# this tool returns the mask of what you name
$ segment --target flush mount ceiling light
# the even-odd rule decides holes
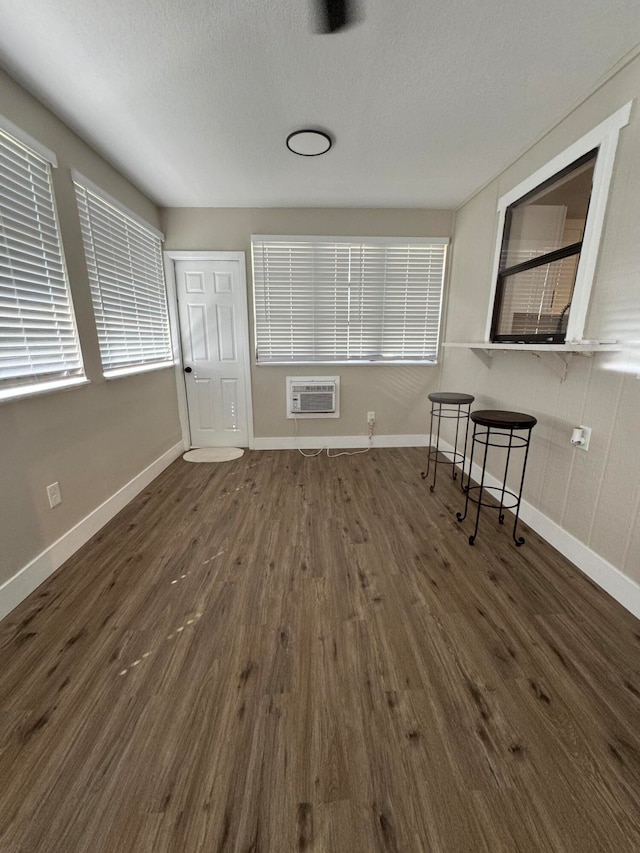
[[[289,150],[301,156],[317,156],[326,153],[331,148],[332,142],[331,138],[325,133],[321,131],[304,129],[294,132],[287,137],[286,144]]]

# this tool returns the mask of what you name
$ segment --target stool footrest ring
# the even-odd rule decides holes
[[[501,487],[495,486],[483,486],[482,490],[480,485],[468,485],[464,487],[464,491],[469,493],[469,500],[475,504],[479,503],[483,506],[495,509],[510,510],[518,507],[519,502],[517,494],[509,490],[504,490],[504,494]],[[480,499],[471,493],[475,491],[489,492],[491,494],[490,490],[497,490],[499,495],[510,496],[515,502],[506,504],[503,499],[502,503],[494,501],[490,502],[484,501]]]

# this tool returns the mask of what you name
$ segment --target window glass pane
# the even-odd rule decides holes
[[[504,278],[503,283],[503,294],[496,332],[497,336],[517,336],[523,338],[534,335],[559,335],[564,339],[579,257],[575,254],[552,263],[542,265]]]
[[[506,269],[534,258],[582,241],[587,215],[596,158],[594,151],[585,162],[582,157],[578,165],[574,165],[530,196],[511,206],[507,213],[507,227],[501,260],[501,269]]]

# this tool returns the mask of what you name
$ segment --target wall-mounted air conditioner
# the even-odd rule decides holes
[[[286,412],[287,418],[339,418],[339,376],[325,377],[307,377],[287,376],[286,381]]]

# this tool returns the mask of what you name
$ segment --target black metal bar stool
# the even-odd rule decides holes
[[[469,394],[453,392],[435,392],[429,394],[428,398],[432,403],[430,425],[430,436],[433,436],[433,429],[434,419],[437,419],[437,433],[435,449],[429,448],[427,458],[427,472],[421,472],[421,478],[426,479],[429,475],[430,465],[433,459],[434,468],[433,483],[429,486],[432,493],[435,488],[438,464],[452,464],[452,478],[457,480],[457,473],[455,467],[457,462],[464,462],[466,454],[468,427],[470,412],[470,406],[476,398]],[[443,418],[456,419],[456,429],[454,451],[443,451],[441,455],[450,454],[451,458],[438,459],[440,440],[440,425]],[[465,443],[464,448],[464,453],[458,452],[458,442],[460,423],[464,422]]]
[[[473,546],[478,530],[481,506],[498,508],[500,525],[504,523],[504,509],[516,509],[512,536],[517,547],[524,544],[524,538],[516,536],[516,531],[532,430],[538,420],[534,417],[525,413],[497,410],[481,410],[472,412],[470,417],[474,424],[468,474],[466,487],[464,483],[464,470],[461,485],[466,494],[464,513],[456,512],[457,521],[463,521],[466,517],[470,500],[477,504],[475,527],[473,534],[469,536],[469,544]],[[502,486],[485,486],[487,454],[489,446],[505,448],[507,451]],[[519,490],[517,494],[506,487],[511,451],[516,448],[524,448],[525,452],[522,467]],[[480,481],[479,485],[471,485],[471,474],[476,443],[485,447]],[[499,493],[499,507],[482,499],[485,491],[489,493]],[[521,435],[515,434],[522,431],[526,434]],[[505,500],[514,499],[506,504]],[[480,493],[475,497],[475,491]]]

